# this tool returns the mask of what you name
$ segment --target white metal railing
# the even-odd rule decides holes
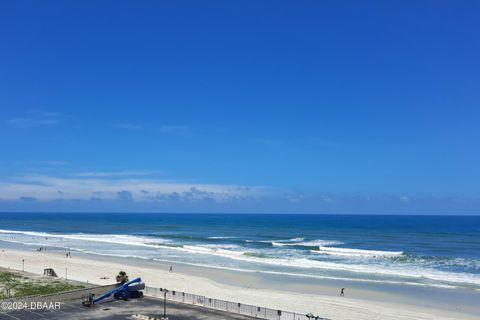
[[[168,300],[199,306],[211,309],[219,310],[253,317],[262,319],[275,320],[320,320],[326,318],[315,317],[317,318],[310,318],[306,315],[285,311],[272,309],[264,307],[260,307],[247,304],[239,303],[217,299],[207,297],[179,291],[167,290],[165,296],[165,289],[146,286],[144,293],[146,295],[158,298],[165,298]]]

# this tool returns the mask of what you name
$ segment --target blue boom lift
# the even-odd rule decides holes
[[[143,297],[143,292],[139,290],[145,289],[145,284],[141,282],[141,278],[137,278],[135,279],[120,285],[114,289],[96,298],[94,294],[89,294],[88,299],[82,303],[86,306],[93,306],[98,302],[107,298],[113,295],[115,299],[122,299],[127,300],[131,298],[139,298]]]

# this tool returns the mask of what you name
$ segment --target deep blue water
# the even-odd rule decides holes
[[[248,271],[254,271],[295,276],[358,281],[428,286],[480,288],[480,216],[412,216],[322,215],[257,215],[187,214],[138,214],[0,213],[0,240],[36,246],[46,246],[60,250],[68,249],[97,254],[138,258]]]

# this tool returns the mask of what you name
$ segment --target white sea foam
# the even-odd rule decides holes
[[[208,237],[208,239],[233,239],[237,237],[229,236],[210,236],[212,237]]]
[[[301,241],[305,241],[303,237],[297,237],[295,238],[288,239],[282,240],[245,240],[245,242],[249,242],[266,243],[272,244],[274,246],[291,245],[295,245],[295,243],[297,243]]]
[[[286,243],[272,241],[270,242],[272,245],[273,246],[281,247],[286,246],[291,246],[296,244]]]
[[[231,250],[231,249],[235,250],[241,248],[240,246],[231,244],[224,244],[214,245],[210,245],[206,244],[208,245],[202,245],[204,246],[215,249],[227,249]]]
[[[221,266],[200,264],[201,263],[181,262],[182,264],[186,265],[233,271],[252,273],[257,273],[279,275],[284,275],[293,277],[306,278],[323,279],[345,281],[349,281],[373,283],[404,285],[421,286],[444,288],[453,289],[458,287],[454,285],[442,284],[430,284],[415,282],[388,280],[382,280],[368,279],[349,277],[341,277],[317,275],[297,273],[283,272],[264,270],[237,268]],[[92,251],[80,249],[74,249],[83,253],[88,254],[113,257],[128,258],[132,258],[144,260],[151,260],[166,263],[178,263],[178,261],[165,259],[147,258],[146,257],[128,254],[120,254],[100,253]]]
[[[346,248],[330,247],[320,246],[318,250],[311,250],[312,253],[316,253],[321,254],[342,256],[349,257],[393,257],[400,256],[404,253],[401,251],[384,251],[374,250],[356,249]]]
[[[333,240],[311,240],[313,241],[299,242],[291,243],[275,241],[272,241],[272,246],[281,247],[285,246],[310,247],[330,246],[331,245],[339,245],[343,244],[342,242]]]
[[[245,251],[227,250],[220,249],[218,250],[197,246],[185,246],[182,248],[169,248],[167,249],[186,251],[192,253],[196,253],[214,255],[247,262],[271,265],[275,266],[300,268],[342,271],[350,272],[355,274],[372,275],[379,275],[389,277],[401,277],[413,280],[418,280],[427,279],[449,283],[459,283],[480,285],[480,276],[471,274],[457,273],[437,270],[430,268],[410,266],[406,267],[400,266],[388,266],[376,264],[351,264],[323,261],[314,260],[303,258],[288,259],[284,258],[271,258],[267,259],[249,255],[245,255]]]
[[[192,253],[208,254],[221,256],[228,257],[242,255],[246,252],[242,251],[232,250],[240,247],[234,245],[230,246],[226,245],[215,246],[207,245],[185,245],[177,248],[172,248],[175,250],[186,251]]]
[[[267,258],[249,255],[240,246],[230,245],[185,245],[176,247],[162,246],[168,244],[168,240],[148,237],[125,235],[118,235],[68,234],[62,235],[42,232],[1,230],[0,234],[4,234],[5,241],[23,243],[30,242],[25,237],[56,238],[60,239],[51,245],[58,246],[65,245],[65,248],[79,247],[79,241],[84,241],[86,246],[89,242],[106,243],[122,245],[147,247],[159,250],[173,250],[187,252],[191,254],[210,255],[246,262],[249,269],[258,269],[259,265],[269,265],[277,267],[308,269],[329,270],[337,272],[342,271],[364,280],[381,277],[388,281],[392,278],[402,277],[402,282],[408,282],[430,283],[434,280],[437,285],[466,284],[480,286],[480,276],[475,274],[451,272],[438,270],[427,266],[411,264],[405,265],[388,263],[388,264],[357,263],[353,260],[349,263],[340,263],[333,261],[321,261],[307,258],[293,257],[289,258],[285,257],[279,258],[271,257]],[[403,252],[352,249],[348,248],[320,247],[319,250],[312,250],[316,253],[333,254],[348,256],[385,256],[394,257],[402,255]],[[208,266],[221,265],[222,261],[211,262]],[[98,249],[88,247],[88,250],[98,254]],[[272,270],[281,273],[293,273],[286,268],[283,272]],[[10,238],[15,234],[23,236],[15,239]],[[63,242],[63,239],[76,241],[69,241]],[[44,243],[42,238],[42,241],[34,244]],[[102,248],[102,252],[109,249]]]
[[[323,261],[314,260],[303,258],[288,259],[284,258],[273,258],[267,259],[249,255],[245,255],[245,251],[214,249],[198,246],[185,246],[178,248],[169,248],[167,249],[186,251],[192,253],[196,253],[214,255],[242,261],[286,267],[290,267],[310,269],[345,271],[358,274],[380,275],[385,276],[402,277],[412,279],[427,279],[441,281],[449,283],[462,283],[480,285],[480,276],[471,274],[455,273],[437,270],[430,268],[408,266],[408,268],[400,266],[389,266],[374,264],[351,264]]]
[[[304,238],[302,237],[295,237],[297,238],[292,238],[287,241],[304,241]]]
[[[252,268],[247,269],[243,268],[242,269],[215,265],[209,265],[197,263],[185,262],[181,263],[188,265],[236,271],[261,273],[268,274],[283,275],[295,277],[323,279],[360,282],[392,284],[435,287],[442,288],[456,288],[455,281],[446,281],[453,284],[427,283],[414,282],[406,280],[394,281],[396,280],[379,280],[366,278],[344,277],[346,276],[339,277],[323,275],[316,275],[300,273],[285,272],[266,270],[260,270]],[[178,261],[173,260],[152,258],[130,254],[110,253],[106,253],[78,248],[68,248],[87,254],[125,258],[134,258],[138,259],[172,263],[178,263]],[[198,253],[199,251],[198,246],[193,248],[182,248],[183,251]],[[231,257],[232,253],[220,252],[221,253]],[[28,245],[37,245],[37,243],[24,243]],[[208,248],[203,252],[214,253],[208,249]],[[16,242],[16,241],[3,240],[3,241]],[[238,252],[233,255],[239,256]],[[464,281],[458,281],[461,283]]]
[[[305,246],[323,246],[340,245],[344,244],[344,243],[340,241],[330,240],[311,240],[313,241],[302,242],[298,243],[298,245]]]
[[[73,240],[97,242],[106,243],[126,245],[136,246],[140,246],[156,248],[159,244],[163,244],[168,242],[170,240],[147,237],[127,235],[117,234],[101,234],[97,235],[93,234],[84,234],[80,233],[76,234],[57,234],[41,232],[25,231],[4,230],[0,229],[0,233],[7,234],[11,234],[24,235],[33,237],[48,238],[55,238]]]

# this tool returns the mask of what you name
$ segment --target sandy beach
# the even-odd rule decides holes
[[[350,291],[343,297],[325,294],[329,288],[319,288],[319,294],[313,294],[307,290],[282,290],[277,287],[269,288],[258,283],[258,279],[254,275],[214,270],[207,271],[197,268],[196,272],[188,272],[189,268],[174,266],[174,272],[169,272],[168,265],[160,263],[127,259],[110,258],[74,253],[72,258],[66,258],[64,253],[54,252],[39,252],[32,250],[2,248],[0,259],[0,267],[22,270],[22,259],[25,259],[25,271],[41,274],[44,268],[54,268],[59,276],[74,280],[96,284],[111,284],[118,270],[124,270],[133,277],[140,276],[147,285],[153,287],[164,287],[174,290],[187,292],[227,300],[301,313],[311,312],[333,320],[338,319],[350,320],[385,319],[403,320],[410,319],[475,319],[476,310],[450,304],[441,308],[436,306],[428,307],[424,304],[407,303],[390,294],[372,293],[356,291],[355,297],[359,295],[365,298],[349,297]],[[225,281],[214,280],[216,274],[221,274]]]

